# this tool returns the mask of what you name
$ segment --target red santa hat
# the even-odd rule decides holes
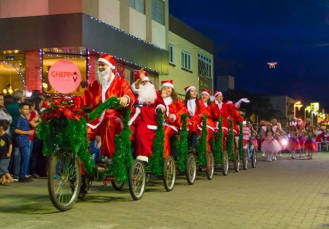
[[[184,88],[186,94],[187,92],[188,94],[188,90],[189,91],[192,89],[196,89],[196,87],[191,85],[189,86],[188,86]]]
[[[134,82],[138,80],[140,77],[140,70],[135,70],[133,71],[134,75]],[[150,81],[148,77],[147,78],[147,73],[144,69],[145,78],[144,76],[143,81]]]
[[[234,103],[230,100],[228,100],[224,103],[228,104],[232,104]]]
[[[215,90],[214,97],[221,96],[222,96],[222,92],[218,91],[216,91]]]
[[[210,98],[210,90],[204,89],[202,89],[201,95],[204,94],[209,96]]]
[[[164,81],[161,81],[161,88],[165,87],[169,87],[174,88],[173,81],[174,80],[168,80]]]
[[[298,116],[297,121],[302,121],[302,119],[303,118],[299,117]]]
[[[102,62],[109,66],[112,70],[115,69],[116,62],[115,61],[114,57],[108,54],[103,54],[103,56],[102,54],[98,60],[98,62]]]

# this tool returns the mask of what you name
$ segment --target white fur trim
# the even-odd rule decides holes
[[[161,85],[161,88],[168,86],[169,87],[174,88],[174,85],[170,83],[165,83]]]
[[[157,130],[157,126],[155,125],[147,125],[147,128],[153,130]]]
[[[138,94],[140,90],[141,89],[136,89],[136,85],[135,87],[136,82],[134,82],[131,86],[131,88],[134,94]]]
[[[136,119],[137,117],[141,112],[141,110],[138,106],[135,111],[135,113],[131,119],[130,119],[128,123],[129,127]]]
[[[98,61],[98,62],[102,62],[108,65],[111,69],[115,69],[115,66],[114,66],[107,60],[103,58],[99,58]]]
[[[162,108],[166,110],[166,107],[164,105],[160,104],[158,105],[157,105],[155,109],[155,113],[157,114],[157,109],[162,107]]]
[[[209,96],[210,98],[210,94],[208,92],[204,91],[201,93],[201,95],[204,94]]]
[[[149,163],[148,162],[148,157],[146,156],[137,156],[137,158],[135,159],[145,162]]]
[[[190,88],[189,86],[185,92],[186,92],[186,93],[190,90],[194,88],[195,89],[197,88],[194,86],[190,86]]]
[[[216,96],[220,95],[222,96],[222,92],[216,92],[218,93],[214,94],[214,97],[218,97]]]
[[[166,123],[162,124],[165,126],[167,126],[171,128],[175,131],[178,132],[177,128],[173,126]]]

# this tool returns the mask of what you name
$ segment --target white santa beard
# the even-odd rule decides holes
[[[101,84],[102,85],[106,85],[108,81],[110,74],[110,72],[111,68],[109,67],[103,71],[102,72],[98,70],[98,77],[99,81]]]
[[[140,90],[138,96],[138,100],[140,104],[147,103],[152,103],[156,100],[157,96],[156,91],[153,84],[152,84],[148,82],[144,85],[140,85]]]

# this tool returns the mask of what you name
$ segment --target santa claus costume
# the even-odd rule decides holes
[[[318,151],[321,151],[322,149],[321,145],[323,141],[324,137],[325,134],[323,129],[318,125],[317,127],[316,134],[316,139],[315,139],[318,146]]]
[[[195,148],[197,142],[196,141],[196,136],[201,133],[202,129],[202,119],[204,114],[205,116],[207,112],[205,106],[201,99],[197,99],[197,91],[195,86],[188,86],[184,88],[186,94],[185,99],[185,100],[181,102],[181,107],[185,108],[186,109],[188,113],[187,128],[189,132],[189,137],[191,137],[191,139],[190,146],[194,148]]]
[[[137,159],[147,162],[149,157],[152,156],[152,152],[153,142],[155,136],[155,132],[158,124],[157,121],[158,108],[165,112],[166,108],[164,101],[147,76],[145,76],[145,73],[141,73],[141,78],[131,86],[133,91],[137,96],[137,100],[135,103],[137,106],[129,122],[129,124],[134,126],[134,141],[135,154],[137,157]],[[143,72],[143,70],[140,71]]]
[[[207,150],[210,151],[210,141],[213,135],[213,133],[218,131],[218,121],[220,114],[219,108],[218,108],[217,104],[213,103],[212,100],[210,93],[210,90],[204,89],[202,89],[201,95],[201,99],[204,104],[206,108],[207,120],[207,129],[208,133],[207,138]]]
[[[182,125],[181,120],[181,115],[184,113],[188,113],[186,109],[180,107],[181,101],[174,90],[173,80],[168,80],[164,81],[161,81],[161,90],[160,92],[165,104],[166,108],[166,116],[164,126],[164,135],[165,133],[164,142],[164,149],[165,151],[164,158],[166,158],[171,155],[170,154],[170,138],[181,129]]]
[[[297,130],[297,134],[300,145],[300,157],[304,157],[305,155],[304,156],[305,151],[305,147],[306,137],[305,137],[307,134],[303,125],[300,125],[298,129]]]
[[[88,85],[84,92],[83,96],[75,98],[75,102],[82,107],[87,107],[92,106],[92,110],[96,109],[100,105],[108,99],[112,97],[118,97],[122,105],[129,108],[134,104],[135,98],[127,81],[124,79],[116,75],[115,60],[110,54],[103,54],[98,60],[99,69],[98,74],[98,80],[95,81]],[[96,135],[101,135],[102,146],[101,149],[101,154],[112,158],[115,150],[115,143],[114,145],[115,136],[120,133],[123,127],[122,113],[121,110],[108,109],[100,115],[100,117],[87,124],[88,128],[88,136],[89,140],[94,140]]]

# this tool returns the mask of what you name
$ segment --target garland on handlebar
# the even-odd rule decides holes
[[[175,141],[178,143],[176,149],[178,149],[178,166],[181,171],[185,171],[186,169],[186,160],[188,153],[188,139],[187,122],[187,114],[185,113],[181,115],[182,121],[182,130],[180,134],[180,139]]]
[[[218,129],[218,133],[216,137],[216,153],[215,155],[217,163],[221,164],[222,160],[221,156],[223,152],[223,139],[222,122],[223,121],[222,117],[219,118]]]
[[[196,147],[198,155],[198,160],[199,162],[202,166],[206,165],[206,161],[207,145],[207,137],[208,133],[206,123],[207,116],[205,115],[203,115],[202,122],[202,129],[201,138],[198,142]]]
[[[240,156],[240,158],[243,158],[243,148],[244,150],[243,141],[243,122],[240,122],[239,125],[239,131],[240,129],[239,136],[239,143],[238,148]]]
[[[120,105],[118,98],[113,97],[111,98],[95,109],[95,111],[87,115],[75,101],[71,98],[62,97],[54,100],[50,103],[46,101],[43,106],[44,110],[41,115],[41,121],[37,129],[37,135],[43,142],[43,154],[46,156],[51,156],[62,150],[74,153],[81,161],[84,166],[85,171],[88,173],[92,173],[95,169],[95,165],[88,150],[89,144],[90,144],[87,137],[87,119],[90,120],[97,118],[105,109],[113,107],[116,108]]]
[[[233,160],[233,156],[234,144],[234,137],[233,124],[233,120],[231,119],[229,119],[229,125],[230,127],[228,135],[228,142],[227,149],[229,156],[230,160]]]
[[[158,124],[152,150],[152,157],[149,158],[150,162],[150,166],[151,170],[155,175],[159,175],[163,173],[163,169],[164,159],[163,154],[164,156],[164,135],[163,118],[163,114],[161,110],[159,108],[158,113],[158,118],[157,120]]]

